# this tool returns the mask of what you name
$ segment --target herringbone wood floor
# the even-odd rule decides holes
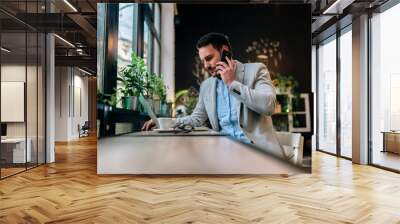
[[[66,144],[57,144],[56,151],[57,163],[40,167],[7,179],[0,181],[0,223],[173,223],[382,223],[400,223],[400,175],[368,166],[352,165],[350,161],[336,158],[332,156],[317,152],[313,154],[313,173],[288,177],[272,176],[118,176],[96,176],[96,138],[87,138],[81,141]]]

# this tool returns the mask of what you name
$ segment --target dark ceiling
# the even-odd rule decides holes
[[[61,65],[72,65],[85,67],[95,72],[96,70],[96,43],[97,3],[105,3],[128,2],[124,0],[47,0],[47,5],[45,0],[0,0],[0,23],[2,32],[18,32],[22,30],[29,29],[44,32],[53,32],[74,45],[75,47],[56,37],[56,64]],[[228,0],[182,0],[178,1],[162,0],[156,2],[174,2],[196,4],[200,3],[217,4],[311,4],[312,12],[312,36],[314,41],[327,35],[334,31],[332,28],[338,20],[347,16],[351,16],[369,9],[373,9],[388,0],[341,0],[337,7],[340,13],[323,13],[326,9],[335,4],[336,0]],[[132,1],[133,2],[155,2],[146,0]],[[352,18],[347,18],[350,22]]]
[[[1,0],[0,5],[0,18],[1,30],[9,36],[13,33],[26,32],[51,32],[59,35],[55,39],[55,45],[56,65],[69,65],[78,66],[87,70],[94,74],[96,73],[96,59],[97,55],[96,50],[96,36],[97,14],[96,9],[97,2],[89,0],[68,0],[67,2],[63,0],[47,0],[47,6],[45,0],[36,0],[32,1],[20,0]],[[62,40],[66,40],[69,44]]]

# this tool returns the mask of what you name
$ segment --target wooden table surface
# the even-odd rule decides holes
[[[99,139],[97,147],[97,170],[98,174],[183,174],[187,175],[194,174],[287,174],[298,173],[303,171],[288,163],[271,155],[265,153],[252,146],[244,144],[225,136],[145,136],[141,137],[126,135]]]

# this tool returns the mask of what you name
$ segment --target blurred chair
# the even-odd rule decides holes
[[[282,147],[285,151],[285,153],[291,162],[301,166],[303,165],[303,150],[304,138],[300,133],[282,132],[276,132],[278,139],[278,140]]]
[[[80,126],[78,123],[78,126],[79,138],[83,137],[87,137],[89,134],[90,124],[89,126],[89,121],[85,121],[84,125]]]

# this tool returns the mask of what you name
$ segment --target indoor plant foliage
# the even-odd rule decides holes
[[[264,63],[267,67],[271,75],[274,76],[276,72],[280,70],[279,67],[280,62],[282,61],[283,55],[280,49],[281,44],[280,41],[275,40],[271,40],[266,37],[262,37],[258,39],[251,42],[245,50],[247,54],[248,58],[248,62],[259,62]]]
[[[275,107],[275,113],[279,115],[292,113],[297,106],[300,102],[300,95],[297,90],[298,85],[299,87],[298,81],[296,81],[294,77],[290,75],[284,75],[280,73],[276,73],[276,74],[273,80],[273,83],[276,88],[277,97],[277,101]],[[275,116],[273,119],[273,123],[276,130],[281,131],[288,131],[289,125],[288,121],[286,116],[280,117],[282,116]],[[299,121],[293,118],[294,125],[297,125]]]
[[[167,88],[162,77],[162,75],[153,74],[152,76],[151,74],[149,81],[150,81],[149,85],[150,89],[150,93],[153,99],[153,105],[155,112],[155,113],[160,114],[161,109],[165,104],[166,106],[166,98],[167,94],[166,92]]]
[[[140,57],[133,53],[131,59],[131,64],[128,65],[122,68],[118,74],[117,79],[121,84],[117,91],[122,94],[122,101],[124,109],[139,110],[139,96],[143,95],[149,103],[154,109],[155,113],[159,114],[161,109],[166,102],[166,95],[167,88],[161,75],[156,74],[152,74],[148,71],[147,66],[143,58]]]
[[[154,93],[159,99],[162,103],[166,103],[167,89],[166,85],[164,84],[164,80],[161,75],[158,75],[154,74],[153,77],[153,87]]]
[[[197,103],[198,96],[198,92],[195,88],[191,87],[191,88],[178,91],[175,96],[175,104],[177,109],[176,113],[178,118],[180,116],[190,115],[193,111]]]
[[[298,86],[298,82],[295,80],[293,76],[289,75],[285,75],[278,73],[277,73],[274,78],[273,83],[276,88],[277,98],[282,98],[281,101],[282,105],[278,102],[275,109],[276,112],[288,112],[292,111],[292,103],[296,103],[296,100],[299,95],[296,90]],[[294,102],[291,101],[293,100]]]
[[[97,103],[99,103],[107,106],[114,107],[116,106],[119,100],[118,99],[114,88],[114,93],[110,94],[103,94],[98,88],[97,90]]]
[[[282,93],[295,95],[295,88],[299,87],[298,86],[298,83],[293,76],[289,75],[285,75],[278,73],[277,73],[274,78],[273,82],[276,88],[277,92],[278,93]]]
[[[146,65],[143,59],[139,57],[132,53],[132,63],[122,68],[118,74],[117,79],[122,85],[118,90],[122,95],[122,99],[123,107],[126,109],[138,110],[138,96],[145,91],[145,77],[148,76]]]

